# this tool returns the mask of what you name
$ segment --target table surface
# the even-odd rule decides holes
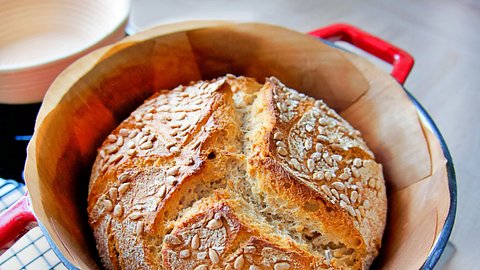
[[[480,222],[480,208],[475,194],[480,190],[480,185],[475,172],[480,160],[474,153],[480,152],[480,91],[474,87],[480,84],[480,11],[480,0],[408,0],[400,1],[372,0],[366,1],[344,0],[331,1],[319,0],[310,0],[290,1],[286,0],[266,1],[224,1],[132,0],[131,27],[138,29],[144,29],[157,23],[164,23],[192,19],[219,19],[266,22],[284,26],[304,32],[334,23],[343,22],[357,26],[394,44],[410,53],[415,57],[415,65],[404,86],[417,98],[430,114],[443,134],[452,154],[457,175],[458,203],[456,221],[450,240],[457,249],[452,258],[442,269],[478,269],[478,262],[480,231],[477,226]]]

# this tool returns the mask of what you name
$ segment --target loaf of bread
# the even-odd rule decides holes
[[[88,201],[88,214],[101,260],[106,269],[241,269],[245,270],[264,269],[367,269],[378,254],[385,225],[387,208],[386,189],[381,165],[375,162],[373,154],[357,131],[321,100],[316,100],[287,87],[274,77],[266,78],[264,85],[250,78],[228,75],[211,81],[196,82],[170,90],[162,90],[147,100],[109,135],[99,149],[91,173]]]

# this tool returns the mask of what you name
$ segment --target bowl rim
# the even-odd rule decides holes
[[[439,234],[436,238],[424,263],[419,269],[425,269],[432,270],[438,262],[445,249],[453,229],[455,219],[457,204],[457,186],[453,160],[447,145],[440,131],[432,118],[425,109],[419,102],[404,86],[400,85],[414,106],[419,115],[425,122],[425,126],[431,129],[436,138],[439,142],[442,149],[443,155],[447,161],[446,164],[447,177],[449,190],[449,198],[450,206],[443,226]],[[60,251],[53,242],[47,230],[46,230],[39,221],[39,226],[44,234],[52,249],[67,269],[77,269]],[[318,38],[319,41],[331,46],[350,53],[352,52],[340,47],[329,41]]]
[[[437,126],[431,117],[425,109],[409,91],[403,87],[405,92],[416,108],[418,113],[424,118],[427,125],[433,132],[435,136],[439,141],[443,152],[443,154],[447,161],[446,166],[449,190],[450,198],[449,197],[450,204],[448,213],[441,231],[432,247],[428,256],[421,268],[423,270],[432,270],[438,262],[445,249],[453,229],[456,214],[457,202],[457,188],[456,177],[453,160],[445,140]]]
[[[31,71],[51,66],[63,61],[67,61],[78,58],[83,53],[87,52],[91,49],[99,45],[104,41],[109,39],[116,32],[120,29],[123,29],[127,22],[130,14],[131,5],[130,0],[116,0],[115,5],[123,7],[123,10],[121,10],[121,16],[117,17],[112,17],[119,21],[115,24],[96,39],[92,40],[91,41],[76,49],[66,53],[58,55],[49,59],[48,59],[31,64],[16,64],[4,67],[0,66],[0,75],[20,72],[25,71]]]

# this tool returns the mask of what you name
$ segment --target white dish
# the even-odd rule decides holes
[[[71,63],[83,55],[97,48],[114,42],[122,38],[129,13],[130,4],[129,0],[30,0],[0,0],[0,103],[27,103],[40,102],[49,86],[56,76]]]

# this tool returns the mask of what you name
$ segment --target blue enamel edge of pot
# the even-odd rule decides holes
[[[43,225],[39,222],[38,221],[38,226],[39,226],[51,248],[56,255],[67,269],[70,270],[79,270],[71,263],[70,263],[58,249],[54,242],[52,240],[48,232]]]
[[[444,156],[447,161],[446,165],[450,196],[450,205],[448,214],[444,225],[439,236],[436,241],[427,259],[421,268],[423,270],[432,270],[439,260],[447,244],[453,228],[455,218],[457,202],[457,196],[456,177],[452,158],[445,141],[434,121],[422,106],[411,93],[402,86],[402,87],[415,106],[417,110],[424,118],[432,131],[440,142]],[[46,237],[45,237],[54,252],[60,259],[67,269],[72,270],[78,269],[66,259],[53,242],[45,228],[39,222],[39,226]],[[339,47],[332,42],[326,40],[318,39],[328,45],[344,50],[343,48]]]

